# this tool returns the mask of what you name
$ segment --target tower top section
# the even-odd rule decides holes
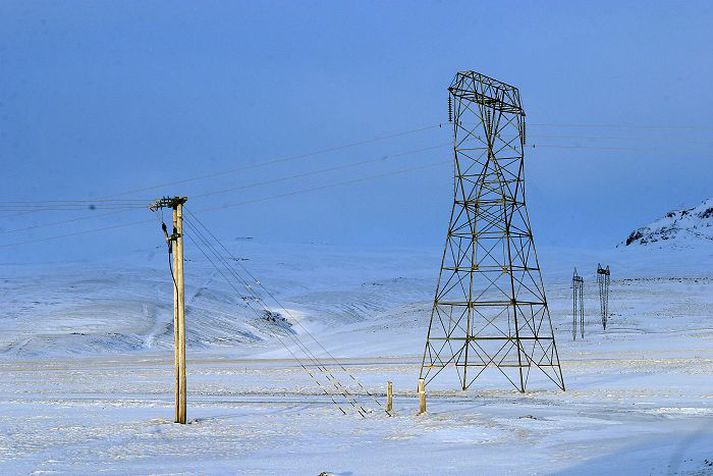
[[[469,101],[495,109],[504,112],[516,114],[525,115],[521,105],[520,96],[518,88],[514,86],[480,73],[473,71],[462,71],[457,73],[448,90],[452,96],[461,100]]]

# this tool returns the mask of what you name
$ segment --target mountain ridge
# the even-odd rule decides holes
[[[713,241],[713,198],[710,198],[693,207],[670,211],[660,218],[631,232],[627,238],[617,246],[629,247],[635,245],[644,246],[667,243],[676,246],[687,246],[702,242]]]

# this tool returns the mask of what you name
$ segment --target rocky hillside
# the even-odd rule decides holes
[[[632,231],[625,241],[620,244],[626,246],[660,244],[664,242],[679,245],[693,244],[699,242],[713,240],[713,199],[707,199],[696,207],[670,211],[664,216],[649,224]]]

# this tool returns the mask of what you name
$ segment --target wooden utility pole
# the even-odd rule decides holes
[[[185,199],[174,201],[173,210],[174,238],[173,242],[174,250],[174,271],[176,284],[174,288],[174,323],[175,345],[174,352],[177,374],[176,397],[176,423],[186,424],[187,414],[186,408],[187,404],[185,342],[185,312],[184,273],[183,266],[184,262],[183,241],[183,206]]]
[[[149,208],[154,211],[163,208],[171,208],[173,212],[173,227],[170,236],[164,224],[164,231],[169,249],[169,252],[172,256],[172,277],[174,292],[174,308],[173,312],[174,324],[174,356],[175,378],[175,423],[186,424],[187,418],[187,392],[185,330],[185,299],[184,286],[183,217],[183,207],[188,197],[165,197],[152,203]]]

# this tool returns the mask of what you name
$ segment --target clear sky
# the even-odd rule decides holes
[[[451,200],[450,129],[434,127],[394,138],[257,167],[260,163],[447,122],[447,87],[456,71],[471,68],[519,86],[528,117],[527,191],[536,242],[540,245],[606,247],[623,240],[629,231],[680,205],[692,205],[713,195],[713,53],[713,2],[576,2],[412,2],[324,1],[246,2],[34,2],[4,0],[0,8],[0,201],[102,198],[151,198],[165,194],[189,194],[191,208],[225,240],[248,235],[270,242],[324,242],[354,246],[442,246]],[[5,217],[0,227],[0,262],[20,261],[32,257],[76,259],[113,251],[119,253],[154,246],[161,240],[156,221],[18,246],[6,245],[152,218],[147,211],[132,210],[108,216],[89,210],[71,214],[52,212]],[[154,185],[206,175],[212,177],[160,187]],[[48,227],[64,218],[92,217]]]

